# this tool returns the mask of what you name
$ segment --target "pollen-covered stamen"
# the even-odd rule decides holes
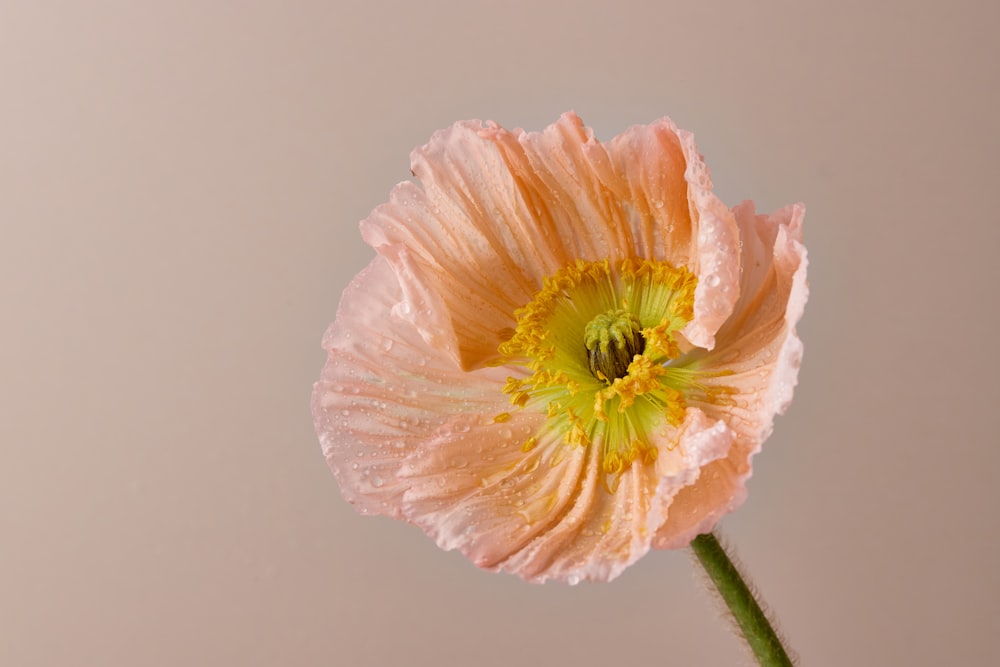
[[[636,355],[641,355],[646,347],[640,322],[636,315],[625,309],[616,309],[599,314],[587,324],[584,334],[584,341],[588,354],[589,368],[595,378],[609,383],[626,375],[630,364]]]
[[[541,289],[530,302],[515,312],[517,327],[501,336],[505,341],[498,349],[506,364],[523,369],[509,377],[503,388],[512,406],[545,414],[544,424],[521,447],[526,453],[542,442],[558,442],[561,447],[599,447],[602,470],[608,475],[608,489],[613,492],[619,477],[637,463],[650,464],[657,458],[656,438],[662,439],[662,428],[680,428],[685,416],[688,394],[697,390],[697,376],[686,373],[678,334],[692,318],[697,279],[688,269],[649,259],[629,258],[617,262],[576,260],[545,279]],[[691,394],[694,400],[714,400],[717,394],[708,389]],[[495,420],[505,420],[508,413],[500,413]]]

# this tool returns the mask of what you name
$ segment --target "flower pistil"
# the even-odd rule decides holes
[[[509,339],[498,347],[505,364],[524,367],[529,372],[523,377],[509,377],[503,389],[515,407],[540,410],[548,416],[543,429],[559,434],[564,446],[600,446],[603,471],[608,475],[609,491],[617,487],[617,477],[637,460],[651,464],[659,454],[650,437],[652,429],[682,424],[687,405],[684,388],[697,386],[697,372],[670,365],[682,354],[676,335],[692,318],[696,277],[689,270],[661,261],[629,258],[619,262],[577,260],[546,279],[537,295],[515,314],[517,325]],[[528,452],[539,441],[540,432],[524,443]]]

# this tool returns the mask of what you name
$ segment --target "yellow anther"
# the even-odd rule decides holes
[[[635,463],[649,464],[657,460],[657,448],[650,443],[645,433],[683,423],[689,390],[692,400],[729,400],[726,389],[697,383],[698,371],[674,367],[682,353],[675,336],[692,318],[696,278],[689,270],[658,261],[631,258],[617,262],[576,260],[543,280],[541,289],[530,302],[514,313],[517,324],[513,331],[505,331],[498,349],[506,365],[519,366],[525,373],[519,378],[509,377],[503,388],[513,406],[545,414],[545,423],[521,446],[524,452],[532,451],[543,436],[563,453],[578,447],[600,447],[601,464],[609,492],[617,488],[619,476],[630,470]],[[502,413],[493,419],[499,424],[510,419],[510,413]]]

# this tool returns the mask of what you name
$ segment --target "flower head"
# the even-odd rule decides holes
[[[790,400],[802,353],[794,330],[807,298],[801,204],[758,216],[748,201],[730,210],[712,194],[710,178],[690,136],[667,119],[630,129],[607,143],[598,142],[575,114],[566,114],[542,133],[510,132],[492,123],[463,122],[437,133],[412,155],[412,170],[424,187],[405,181],[361,225],[362,235],[378,255],[349,285],[322,344],[330,356],[313,394],[313,414],[325,455],[345,497],[362,513],[383,514],[419,525],[444,549],[459,549],[480,567],[513,572],[528,580],[610,580],[652,548],[681,548],[743,502],[751,459]]]

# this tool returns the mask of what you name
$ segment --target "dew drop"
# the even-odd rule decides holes
[[[377,475],[371,475],[370,482],[374,487],[379,488],[383,486],[384,482],[383,478]]]
[[[454,457],[451,461],[451,466],[455,468],[464,468],[468,466],[470,462],[466,458],[462,457]]]
[[[387,338],[382,340],[381,349],[386,352],[390,351],[392,348],[394,343],[392,339]]]
[[[720,277],[716,274],[712,274],[707,277],[706,282],[710,287],[717,287],[721,282]]]
[[[581,580],[579,576],[574,574],[567,577],[567,583],[572,586],[579,584]]]

